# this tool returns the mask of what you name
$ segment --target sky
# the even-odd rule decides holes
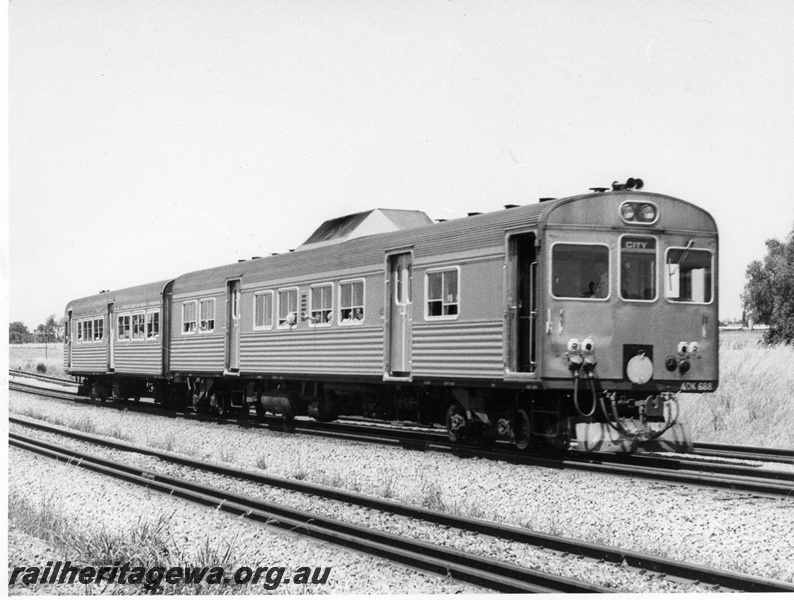
[[[643,178],[646,190],[676,196],[701,206],[715,216],[720,232],[720,319],[740,316],[746,265],[764,256],[767,238],[785,239],[794,223],[794,2],[783,1],[480,1],[136,0],[29,0],[9,3],[8,130],[9,147],[8,258],[8,319],[35,327],[51,314],[61,317],[67,301],[97,292],[170,278],[186,272],[296,248],[326,219],[374,208],[414,209],[445,219],[584,192],[629,177]]]

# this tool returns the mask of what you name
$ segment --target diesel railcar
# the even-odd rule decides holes
[[[686,441],[685,428],[677,423],[676,392],[713,392],[718,384],[717,265],[719,234],[710,214],[682,199],[641,191],[639,179],[589,193],[436,223],[418,211],[376,209],[327,221],[295,251],[185,274],[171,280],[97,294],[67,305],[66,372],[81,378],[84,391],[100,398],[150,396],[170,407],[191,404],[198,410],[257,412],[331,420],[346,414],[444,424],[451,440],[509,440],[522,449],[540,443],[591,450],[625,450],[654,439]]]

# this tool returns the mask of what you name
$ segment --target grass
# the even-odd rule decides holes
[[[209,533],[195,552],[189,552],[175,540],[170,531],[170,523],[174,513],[156,515],[147,520],[141,519],[126,528],[108,529],[104,527],[96,529],[76,528],[58,499],[52,496],[44,496],[40,502],[35,502],[16,490],[10,490],[8,496],[8,520],[19,530],[53,544],[56,554],[77,565],[98,566],[129,563],[131,567],[142,567],[147,569],[189,565],[202,565],[223,566],[226,572],[233,572],[235,565],[240,563],[235,554],[236,540],[212,543]],[[205,582],[169,584],[162,582],[159,588],[148,590],[141,585],[106,584],[101,593],[160,593],[185,595],[200,594],[239,594],[246,586],[212,585]],[[24,585],[26,593],[31,590]]]
[[[791,393],[794,388],[794,346],[779,345],[770,347],[760,344],[761,334],[754,332],[721,332],[720,351],[720,383],[717,392],[706,394],[679,394],[681,410],[680,421],[687,424],[695,441],[787,448],[794,448],[794,398]]]
[[[53,342],[46,345],[42,343],[22,344],[9,344],[9,368],[35,373],[43,373],[53,377],[69,378],[63,369],[63,343],[57,343]]]

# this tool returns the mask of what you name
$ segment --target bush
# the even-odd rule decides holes
[[[36,371],[40,373],[46,373],[47,371],[47,366],[44,362],[39,362],[36,366]]]

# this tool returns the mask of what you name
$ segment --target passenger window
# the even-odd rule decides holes
[[[345,282],[340,283],[340,319],[342,324],[352,324],[364,322],[364,280],[359,281]]]
[[[214,331],[215,303],[215,298],[205,299],[200,301],[200,312],[199,331],[202,333],[211,333]],[[233,316],[237,314],[235,311],[236,305],[233,295],[233,306],[232,311]]]
[[[609,248],[603,245],[587,244],[576,244],[556,243],[552,249],[552,295],[557,298],[583,299],[606,299],[610,293],[609,268]]]
[[[130,335],[130,315],[128,314],[126,315],[119,315],[117,321],[117,339],[120,341],[129,340],[131,336]]]
[[[192,334],[196,332],[197,328],[197,314],[196,316],[197,306],[196,301],[190,301],[186,302],[183,302],[182,311],[182,334]]]
[[[656,299],[657,295],[656,283],[657,279],[656,271],[657,251],[656,239],[648,236],[622,236],[620,246],[620,294],[622,299],[633,301],[652,301]]]
[[[81,321],[77,321],[77,341],[78,343],[82,343],[84,338],[83,335],[83,322]]]
[[[298,314],[298,292],[297,288],[293,288],[278,291],[278,328],[288,328],[297,324]]]
[[[332,318],[332,292],[333,288],[332,284],[324,284],[311,288],[311,315],[310,326],[330,325]]]
[[[449,269],[428,272],[426,276],[426,318],[456,317],[459,313],[459,272],[457,267]]]
[[[160,325],[160,310],[150,311],[146,313],[146,340],[152,340],[159,339]]]
[[[84,338],[85,342],[93,342],[93,320],[84,320]]]
[[[145,317],[144,313],[136,313],[131,316],[131,324],[132,334],[131,336],[133,340],[141,340],[145,339]]]
[[[104,339],[104,317],[99,317],[101,318],[94,319],[94,326],[93,324],[94,332],[94,341],[100,341]]]
[[[268,291],[263,293],[256,294],[254,302],[254,329],[265,329],[272,328],[273,320],[273,292]]]
[[[709,251],[686,248],[668,248],[666,256],[666,262],[664,275],[665,285],[665,295],[667,299],[673,302],[700,303],[705,304],[712,302],[712,256]]]

